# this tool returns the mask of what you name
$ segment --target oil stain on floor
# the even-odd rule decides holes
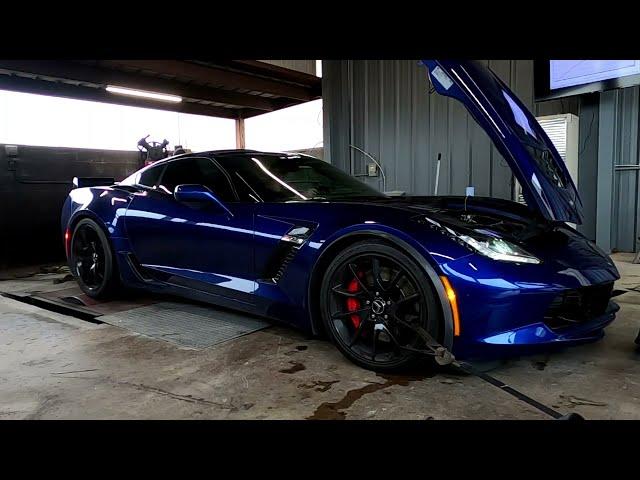
[[[305,365],[299,362],[292,361],[288,361],[291,366],[291,367],[279,370],[281,373],[292,374],[306,369]]]
[[[339,383],[339,380],[332,381],[311,381],[313,382],[298,385],[298,388],[313,389],[318,392],[325,392],[329,390],[334,384]]]
[[[371,383],[359,388],[348,391],[344,397],[336,402],[328,402],[322,403],[308,419],[313,420],[342,420],[346,418],[345,410],[349,408],[358,400],[364,396],[396,385],[403,386],[408,386],[410,382],[419,381],[433,375],[394,375],[376,374],[386,381],[382,383]]]

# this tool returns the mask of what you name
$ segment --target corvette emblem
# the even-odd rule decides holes
[[[385,308],[385,304],[384,300],[380,299],[377,299],[373,301],[372,306],[372,310],[375,314],[379,315],[383,313]]]

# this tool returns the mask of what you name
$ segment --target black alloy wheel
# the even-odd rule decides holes
[[[428,277],[412,259],[394,247],[375,240],[368,240],[352,245],[338,255],[328,267],[321,289],[321,309],[325,328],[340,351],[353,362],[368,369],[379,371],[395,371],[407,366],[423,356],[418,351],[424,347],[424,342],[415,328],[424,328],[434,339],[439,339],[441,312],[436,303],[434,289]]]
[[[74,229],[71,241],[69,264],[72,273],[76,278],[81,289],[90,297],[106,299],[114,293],[118,284],[118,279],[113,256],[108,240],[105,234],[97,223],[90,219],[86,218],[79,221]]]

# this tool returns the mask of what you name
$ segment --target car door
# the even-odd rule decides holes
[[[249,302],[255,287],[253,276],[253,230],[254,204],[239,201],[227,174],[212,159],[205,157],[187,157],[168,162],[160,178],[154,188],[145,190],[135,195],[125,215],[125,224],[133,252],[140,263],[145,267],[165,274],[165,281]],[[205,185],[229,208],[228,212],[212,203],[187,204],[177,201],[173,194],[175,187],[182,184]]]

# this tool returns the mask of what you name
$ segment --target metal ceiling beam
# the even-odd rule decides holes
[[[180,112],[185,113],[235,119],[241,117],[258,115],[261,111],[249,109],[232,109],[189,102],[171,103],[159,101],[152,101],[141,98],[112,94],[104,90],[91,87],[70,85],[63,83],[6,75],[0,75],[0,89],[28,93],[32,93],[99,102]]]
[[[213,88],[186,84],[181,82],[128,73],[104,68],[99,68],[67,61],[0,60],[0,69],[91,84],[101,87],[109,85],[114,85],[181,96],[186,99],[209,101],[269,112],[277,109],[278,105],[268,98],[234,92],[225,91]]]
[[[244,89],[262,92],[303,101],[315,100],[318,94],[305,86],[291,83],[285,83],[280,80],[271,79],[209,66],[205,66],[187,61],[169,60],[100,60],[99,65],[112,68],[125,67],[133,69],[151,71],[159,74],[168,75],[180,78],[187,78],[217,86],[224,86],[230,88]]]
[[[227,63],[233,68],[237,68],[263,75],[274,75],[280,78],[294,82],[302,83],[306,85],[315,85],[319,86],[322,83],[320,77],[304,72],[290,69],[269,63],[257,60],[233,60]]]

